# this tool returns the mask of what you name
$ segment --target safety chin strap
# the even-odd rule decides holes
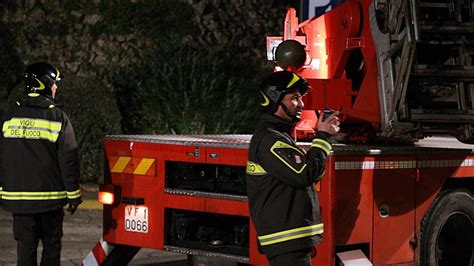
[[[286,106],[282,103],[280,103],[280,105],[285,113],[285,114],[291,118],[293,123],[296,123],[300,121],[301,119],[300,117],[296,115],[296,111],[295,114],[292,114]]]

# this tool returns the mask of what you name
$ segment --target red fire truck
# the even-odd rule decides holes
[[[315,185],[318,190],[324,224],[324,238],[313,261],[317,265],[474,265],[474,156],[471,145],[474,116],[474,57],[473,6],[470,1],[404,0],[348,0],[321,16],[299,22],[294,9],[289,9],[285,21],[284,37],[267,37],[268,55],[279,67],[296,71],[308,80],[313,89],[305,98],[304,120],[295,127],[295,136],[303,140],[311,137],[317,120],[314,110],[334,109],[340,111],[344,120],[343,141],[334,145],[322,181]],[[95,250],[96,263],[107,265],[125,264],[142,248],[163,250],[241,264],[267,265],[265,257],[258,252],[255,230],[249,217],[245,180],[250,135],[116,135],[105,138],[106,172],[98,198],[104,205],[103,241],[116,246],[113,250]],[[309,147],[308,142],[300,141],[302,148]]]

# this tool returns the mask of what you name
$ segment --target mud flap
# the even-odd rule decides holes
[[[90,252],[84,259],[82,262],[83,266],[113,265],[128,265],[128,264],[138,252],[142,248],[124,245],[113,245],[108,243],[102,239],[100,240],[93,248]]]
[[[101,238],[98,242],[84,259],[82,262],[82,266],[93,266],[100,265],[104,262],[108,255],[113,250],[114,246],[109,244]]]

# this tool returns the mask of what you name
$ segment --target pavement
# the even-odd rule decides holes
[[[83,197],[84,201],[73,216],[66,212],[63,225],[64,235],[62,241],[61,265],[81,265],[82,261],[100,239],[102,235],[102,207],[97,201],[97,185],[83,185]],[[13,238],[12,231],[12,215],[0,208],[0,266],[16,265],[16,242]],[[187,256],[163,251],[147,249],[141,249],[129,265],[173,265],[177,266],[182,265],[187,265]],[[40,262],[41,249],[41,243],[38,252],[38,262]]]

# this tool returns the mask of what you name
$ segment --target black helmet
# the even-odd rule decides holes
[[[47,63],[43,62],[38,62],[30,65],[25,71],[24,79],[25,83],[25,93],[28,94],[34,93],[44,95],[51,96],[52,94],[51,88],[55,82],[62,80],[58,69]]]
[[[306,93],[309,87],[307,81],[301,77],[294,73],[289,71],[279,71],[273,73],[268,77],[264,81],[261,85],[260,92],[262,96],[262,101],[260,104],[262,111],[272,114],[276,112],[280,103],[283,98],[285,94],[292,92],[299,91],[303,95]]]

